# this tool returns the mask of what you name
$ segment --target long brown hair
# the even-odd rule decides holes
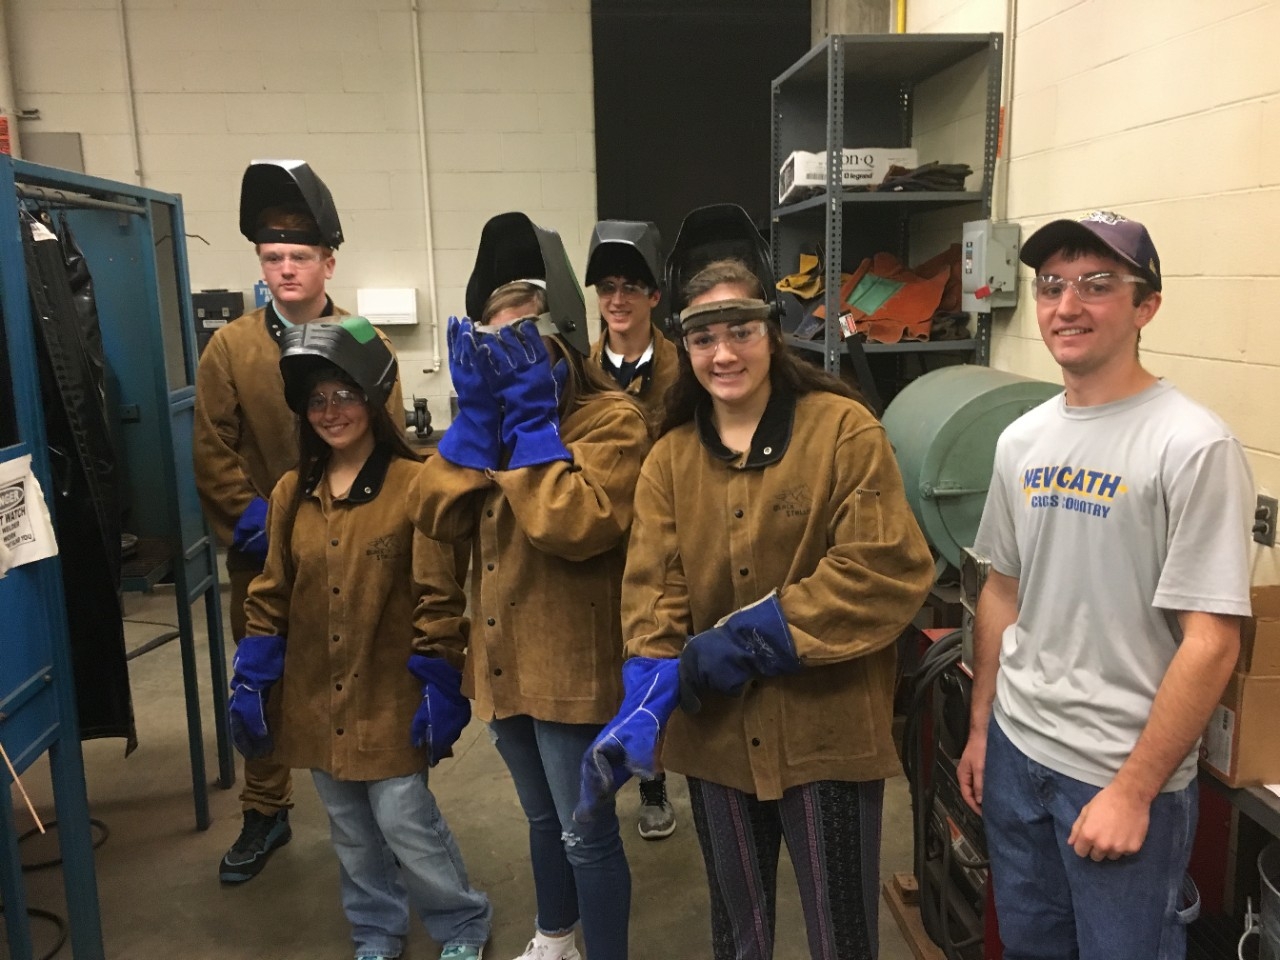
[[[791,354],[786,347],[778,321],[771,318],[766,321],[770,353],[769,377],[772,389],[785,389],[798,396],[813,392],[828,392],[866,404],[865,400],[849,385]],[[710,396],[695,375],[688,352],[682,338],[677,339],[679,366],[677,378],[665,395],[665,415],[659,436],[692,420],[699,405],[710,402]],[[708,264],[686,283],[684,293],[686,303],[722,284],[740,286],[752,298],[764,300],[764,292],[759,279],[741,260],[723,259]]]
[[[558,406],[561,415],[603,393],[614,393],[629,397],[603,369],[599,364],[584,362],[585,358],[565,343],[559,335],[543,336],[553,366],[562,358],[568,363],[570,374]],[[496,314],[507,309],[529,306],[531,315],[547,312],[546,291],[539,285],[525,281],[514,281],[497,288],[489,297],[482,312],[481,322],[486,323]]]
[[[305,413],[297,415],[298,479],[295,488],[286,508],[283,546],[289,581],[294,577],[293,555],[291,545],[296,516],[305,495],[306,481],[314,474],[324,475],[333,449],[317,434]],[[392,456],[421,463],[424,458],[408,444],[403,429],[394,423],[390,412],[385,406],[373,407],[365,396],[364,402],[374,439],[375,450],[384,450]],[[337,366],[319,368],[310,378],[311,382],[307,396],[317,384],[327,379],[344,383],[364,396],[358,385]]]

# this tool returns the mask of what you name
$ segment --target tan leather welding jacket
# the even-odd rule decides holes
[[[193,454],[196,484],[205,515],[220,543],[228,546],[236,523],[254,496],[267,499],[283,474],[298,465],[296,414],[285,404],[283,380],[279,368],[279,339],[285,328],[274,311],[265,306],[237,318],[215,333],[201,356],[197,371],[193,433]],[[397,380],[386,405],[397,425],[404,422],[402,390]],[[343,316],[347,312],[331,306],[326,315]]]
[[[647,365],[623,390],[633,397],[641,406],[654,436],[660,428],[665,414],[665,396],[669,388],[676,382],[679,372],[678,350],[675,344],[664,336],[657,326],[653,325],[652,356]],[[590,358],[603,366],[603,352],[606,336],[603,332],[592,347]]]
[[[595,394],[562,417],[559,433],[574,460],[514,470],[481,471],[458,467],[437,456],[429,459],[411,496],[411,512],[420,530],[441,541],[474,540],[471,619],[473,624],[463,689],[473,699],[476,716],[485,720],[522,714],[554,722],[603,724],[613,717],[621,701],[620,585],[636,481],[651,441],[640,407],[622,393]]]
[[[917,613],[934,577],[932,557],[904,495],[901,476],[882,426],[856,401],[822,391],[799,396],[775,387],[747,454],[736,454],[722,445],[705,407],[696,419],[659,438],[642,471],[623,586],[623,626],[628,656],[678,657],[688,636],[713,626],[720,618],[776,590],[804,669],[793,676],[753,680],[739,698],[708,693],[697,716],[676,710],[667,729],[663,755],[665,768],[734,788],[763,799],[777,799],[790,787],[821,780],[863,781],[887,777],[900,771],[891,733],[896,637]]]
[[[268,698],[268,723],[275,743],[274,758],[291,767],[320,769],[341,780],[374,780],[408,775],[426,768],[426,751],[411,746],[410,724],[423,695],[421,683],[406,668],[411,653],[442,657],[461,669],[468,630],[462,585],[469,551],[466,544],[446,545],[431,540],[414,530],[406,500],[422,469],[421,463],[392,456],[379,447],[369,458],[345,497],[334,499],[321,475],[307,478],[291,536],[287,537],[287,506],[300,479],[291,469],[273,491],[269,511],[269,552],[264,570],[252,583],[246,605],[249,635],[280,635],[286,637],[285,673]]]

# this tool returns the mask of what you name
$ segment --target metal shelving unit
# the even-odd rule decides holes
[[[839,327],[841,274],[851,272],[864,257],[888,250],[908,264],[913,220],[922,214],[955,208],[971,220],[989,217],[999,132],[1002,34],[883,34],[830,36],[772,82],[772,175],[794,150],[827,151],[826,186],[824,194],[772,209],[772,250],[774,274],[781,277],[794,271],[800,252],[812,252],[820,243],[824,258],[825,329],[822,340],[801,340],[790,335],[802,321],[803,308],[794,298],[785,297],[783,324],[789,345],[801,351],[821,353],[825,370],[838,373],[843,355],[848,355],[862,390],[878,411],[883,407],[867,355],[890,354],[901,360],[911,354],[954,355],[956,362],[989,362],[990,314],[979,314],[973,337],[962,340],[878,344],[841,336]],[[843,147],[911,147],[920,85],[967,60],[984,67],[986,96],[979,189],[966,191],[906,193],[848,191],[841,187],[840,152]],[[921,156],[921,162],[953,158]]]

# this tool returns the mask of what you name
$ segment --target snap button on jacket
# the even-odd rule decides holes
[[[712,455],[692,421],[659,438],[641,473],[623,588],[623,623],[627,655],[678,657],[688,636],[776,589],[804,669],[795,675],[754,680],[739,698],[708,693],[697,716],[676,711],[667,728],[663,759],[667,769],[719,783],[765,799],[778,799],[787,788],[820,780],[864,781],[893,775],[900,769],[891,735],[896,637],[917,613],[933,579],[933,559],[905,498],[899,470],[883,428],[860,404],[820,391],[795,398],[794,422],[782,456],[759,465]]]
[[[422,532],[442,541],[474,540],[474,576],[471,589],[473,627],[462,686],[483,721],[522,714],[553,722],[603,724],[612,718],[621,702],[620,584],[637,476],[650,443],[647,425],[638,406],[620,393],[594,395],[561,418],[561,436],[574,460],[490,474],[456,466],[437,456],[428,460],[411,496],[410,511]]]
[[[656,434],[662,423],[665,412],[665,395],[679,376],[677,347],[654,324],[653,328],[653,354],[648,363],[648,371],[632,380],[625,389],[641,406],[652,433]],[[603,333],[592,347],[590,359],[601,364],[605,338]]]
[[[419,462],[395,457],[375,463],[376,451],[352,488],[351,499],[333,499],[324,480],[301,500],[289,544],[290,564],[274,545],[286,536],[285,510],[299,481],[297,471],[288,472],[273,491],[269,512],[270,551],[264,571],[253,582],[246,605],[250,635],[283,635],[286,639],[285,674],[268,695],[268,723],[275,741],[274,757],[291,767],[320,769],[340,780],[375,780],[408,775],[426,768],[427,754],[410,743],[410,723],[422,698],[422,685],[406,668],[411,653],[441,656],[461,668],[466,641],[465,595],[454,570],[466,573],[467,545],[442,545],[416,532],[406,509],[407,494],[423,468]]]

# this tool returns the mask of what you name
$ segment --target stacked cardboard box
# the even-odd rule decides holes
[[[914,148],[857,147],[842,150],[841,184],[844,189],[873,187],[883,182],[890,167],[899,166],[912,169],[918,166],[918,155]],[[779,170],[778,183],[778,201],[780,205],[802,198],[818,187],[825,189],[827,152],[794,151],[785,160]]]
[[[1236,667],[1206,730],[1201,750],[1201,765],[1231,787],[1280,782],[1280,585],[1254,588],[1252,592],[1253,617],[1243,623],[1240,651]]]

